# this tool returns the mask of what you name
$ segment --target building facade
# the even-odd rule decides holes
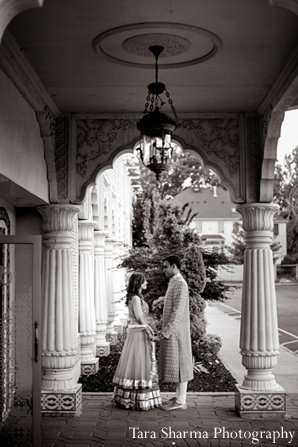
[[[182,207],[187,203],[191,209],[194,216],[190,226],[199,234],[202,240],[202,244],[208,249],[221,253],[230,254],[229,250],[235,241],[233,234],[236,225],[242,229],[242,219],[231,200],[227,190],[219,186],[220,187],[209,187],[196,191],[195,188],[187,188],[182,191],[173,199],[175,203]],[[278,248],[274,253],[275,263],[279,264],[287,253],[287,234],[286,232],[287,220],[277,214],[274,218],[274,225],[272,233],[272,240]]]

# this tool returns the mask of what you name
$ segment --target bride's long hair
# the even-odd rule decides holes
[[[142,296],[140,292],[140,289],[142,285],[145,281],[145,276],[143,273],[139,272],[133,272],[130,277],[127,288],[126,303],[127,306],[131,297],[135,295]]]

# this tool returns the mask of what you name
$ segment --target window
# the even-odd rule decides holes
[[[278,236],[279,234],[279,224],[274,224],[274,231],[273,229],[274,236]]]

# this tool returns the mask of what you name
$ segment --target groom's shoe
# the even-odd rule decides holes
[[[187,405],[186,403],[182,404],[183,403],[179,403],[176,401],[171,404],[168,405],[164,408],[168,411],[177,410],[185,410],[187,409]]]
[[[164,410],[168,411],[170,406],[173,406],[171,405],[176,404],[176,397],[174,397],[170,399],[169,400],[164,402],[165,403],[162,403],[161,409]]]

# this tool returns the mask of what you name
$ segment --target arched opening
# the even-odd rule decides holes
[[[99,210],[97,215],[101,215],[100,209],[103,208],[103,225],[99,224],[98,228],[105,233],[103,237],[102,251],[104,259],[103,264],[106,270],[104,274],[106,288],[107,308],[106,316],[101,315],[97,321],[98,331],[105,332],[109,345],[107,350],[102,344],[97,346],[97,351],[101,357],[106,355],[108,351],[114,349],[115,343],[121,332],[125,319],[125,315],[121,306],[121,299],[125,294],[125,274],[120,277],[115,268],[120,259],[127,253],[125,245],[119,244],[121,233],[131,226],[133,216],[132,211],[127,208],[128,196],[124,194],[118,208],[112,203],[118,200],[119,187],[123,190],[123,183],[121,188],[121,176],[119,170],[113,179],[113,170],[106,167],[97,169],[98,173],[96,180],[97,200]],[[123,159],[127,175],[127,180],[131,185],[134,198],[132,202],[137,199],[142,189],[140,178],[144,172],[146,176],[150,172],[141,166],[138,158],[120,150],[113,162],[112,167],[117,170],[117,163],[121,164]],[[209,173],[209,177],[215,181],[213,185],[201,180],[199,174],[187,187],[187,174],[182,179],[177,175],[176,181],[182,183],[186,181],[185,187],[181,190],[193,189],[195,194],[199,194],[202,190],[221,203],[222,197],[218,191],[224,191],[226,201],[230,193],[226,188],[219,187],[219,181],[214,174]],[[220,236],[222,232],[220,224],[212,216],[210,221],[217,225],[217,229],[210,233],[211,229],[205,230],[203,221],[201,219],[202,231],[196,231],[201,235],[206,232],[203,244],[206,249],[210,247],[212,252],[222,251],[218,244],[222,239],[218,238],[213,245],[210,241],[216,232]],[[199,165],[202,173],[205,163],[206,176],[208,178],[208,168],[213,167],[212,163],[204,162],[202,155],[193,149],[188,149],[186,152],[190,158],[196,160],[196,167],[189,166],[189,172],[195,171]],[[178,152],[182,152],[180,143],[176,142]],[[126,208],[123,214],[119,215],[119,210]],[[168,182],[172,175],[164,176]],[[219,166],[217,171],[224,177]],[[132,246],[130,239],[127,249]],[[151,177],[151,183],[156,180]],[[229,202],[232,207],[232,202],[229,198]],[[196,178],[201,181],[196,183]],[[109,381],[101,380],[101,383]],[[121,287],[116,288],[119,283]],[[103,339],[98,336],[98,340]]]

